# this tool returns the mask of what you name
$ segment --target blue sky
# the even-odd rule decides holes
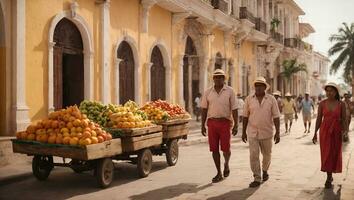
[[[315,50],[327,55],[328,50],[332,45],[328,39],[331,34],[336,33],[338,29],[342,24],[344,22],[350,23],[354,22],[354,0],[295,0],[298,4],[304,11],[306,14],[300,18],[300,22],[307,22],[311,24],[314,28],[316,32],[307,38],[307,41],[313,44]],[[335,75],[331,75],[329,78],[330,81],[341,82],[342,71],[340,71]],[[329,57],[332,61],[336,57]]]

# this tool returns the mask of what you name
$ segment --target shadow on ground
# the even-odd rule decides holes
[[[135,195],[128,197],[132,200],[145,200],[149,199],[158,200],[163,200],[172,198],[177,197],[185,193],[196,193],[209,187],[213,184],[210,184],[212,183],[198,187],[198,184],[190,183],[181,183],[181,184],[169,186],[149,191],[138,195]]]
[[[226,200],[235,200],[233,199],[241,200],[245,200],[249,198],[253,193],[257,191],[258,188],[244,188],[246,189],[231,191],[227,193],[225,193],[221,195],[209,198],[206,200],[221,200],[219,199]]]
[[[30,200],[45,199],[66,199],[80,195],[98,192],[102,190],[96,183],[96,179],[93,175],[93,171],[89,171],[78,174],[73,172],[70,168],[65,168],[55,167],[46,181],[39,181],[30,173],[23,174],[5,179],[2,180],[0,184],[0,199],[9,199],[13,200],[22,199]],[[113,188],[117,186],[139,180],[136,166],[128,163],[119,163],[115,164],[116,168],[114,174],[114,179],[109,188]],[[168,166],[166,162],[158,161],[153,163],[151,174],[160,170],[167,168]]]
[[[328,189],[322,188],[318,188],[311,190],[303,190],[300,194],[296,199],[302,200],[303,199],[330,200],[337,200],[341,199],[341,191],[342,187],[341,185],[337,185],[333,188]]]

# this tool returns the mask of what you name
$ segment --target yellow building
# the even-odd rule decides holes
[[[267,0],[221,0],[217,1],[203,0],[74,0],[0,0],[0,93],[2,97],[0,101],[0,135],[14,135],[15,131],[22,130],[32,121],[46,117],[49,112],[69,105],[78,104],[84,99],[97,100],[106,103],[123,103],[130,99],[140,104],[160,98],[185,106],[188,111],[192,112],[193,98],[212,84],[212,72],[217,68],[223,68],[228,74],[227,82],[238,92],[248,96],[252,89],[251,84],[255,77],[261,75],[265,76],[272,86],[272,90],[277,89],[279,67],[272,67],[284,46],[282,38],[270,33],[270,22],[281,1]]]

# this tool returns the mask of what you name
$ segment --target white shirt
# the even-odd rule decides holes
[[[245,103],[243,99],[242,98],[238,98],[237,100],[238,108],[238,112],[239,116],[242,116],[243,112],[243,108]]]
[[[200,98],[198,97],[195,98],[196,107],[199,108],[200,108]]]

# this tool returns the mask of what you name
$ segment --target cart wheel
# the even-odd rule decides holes
[[[53,161],[53,157],[51,156],[46,156],[36,155],[33,157],[32,166],[32,171],[34,175],[38,180],[42,181],[47,179],[51,171],[54,167]]]
[[[98,185],[103,188],[107,188],[111,183],[113,179],[114,175],[114,166],[112,160],[109,158],[104,158],[98,160],[95,172],[96,172],[96,177]]]
[[[167,144],[166,159],[169,166],[175,166],[178,160],[179,149],[178,144],[176,139],[169,141]]]
[[[150,171],[152,167],[152,154],[150,149],[143,149],[143,150],[139,152],[138,156],[137,165],[139,176],[143,178],[143,177],[147,177],[150,172]]]

